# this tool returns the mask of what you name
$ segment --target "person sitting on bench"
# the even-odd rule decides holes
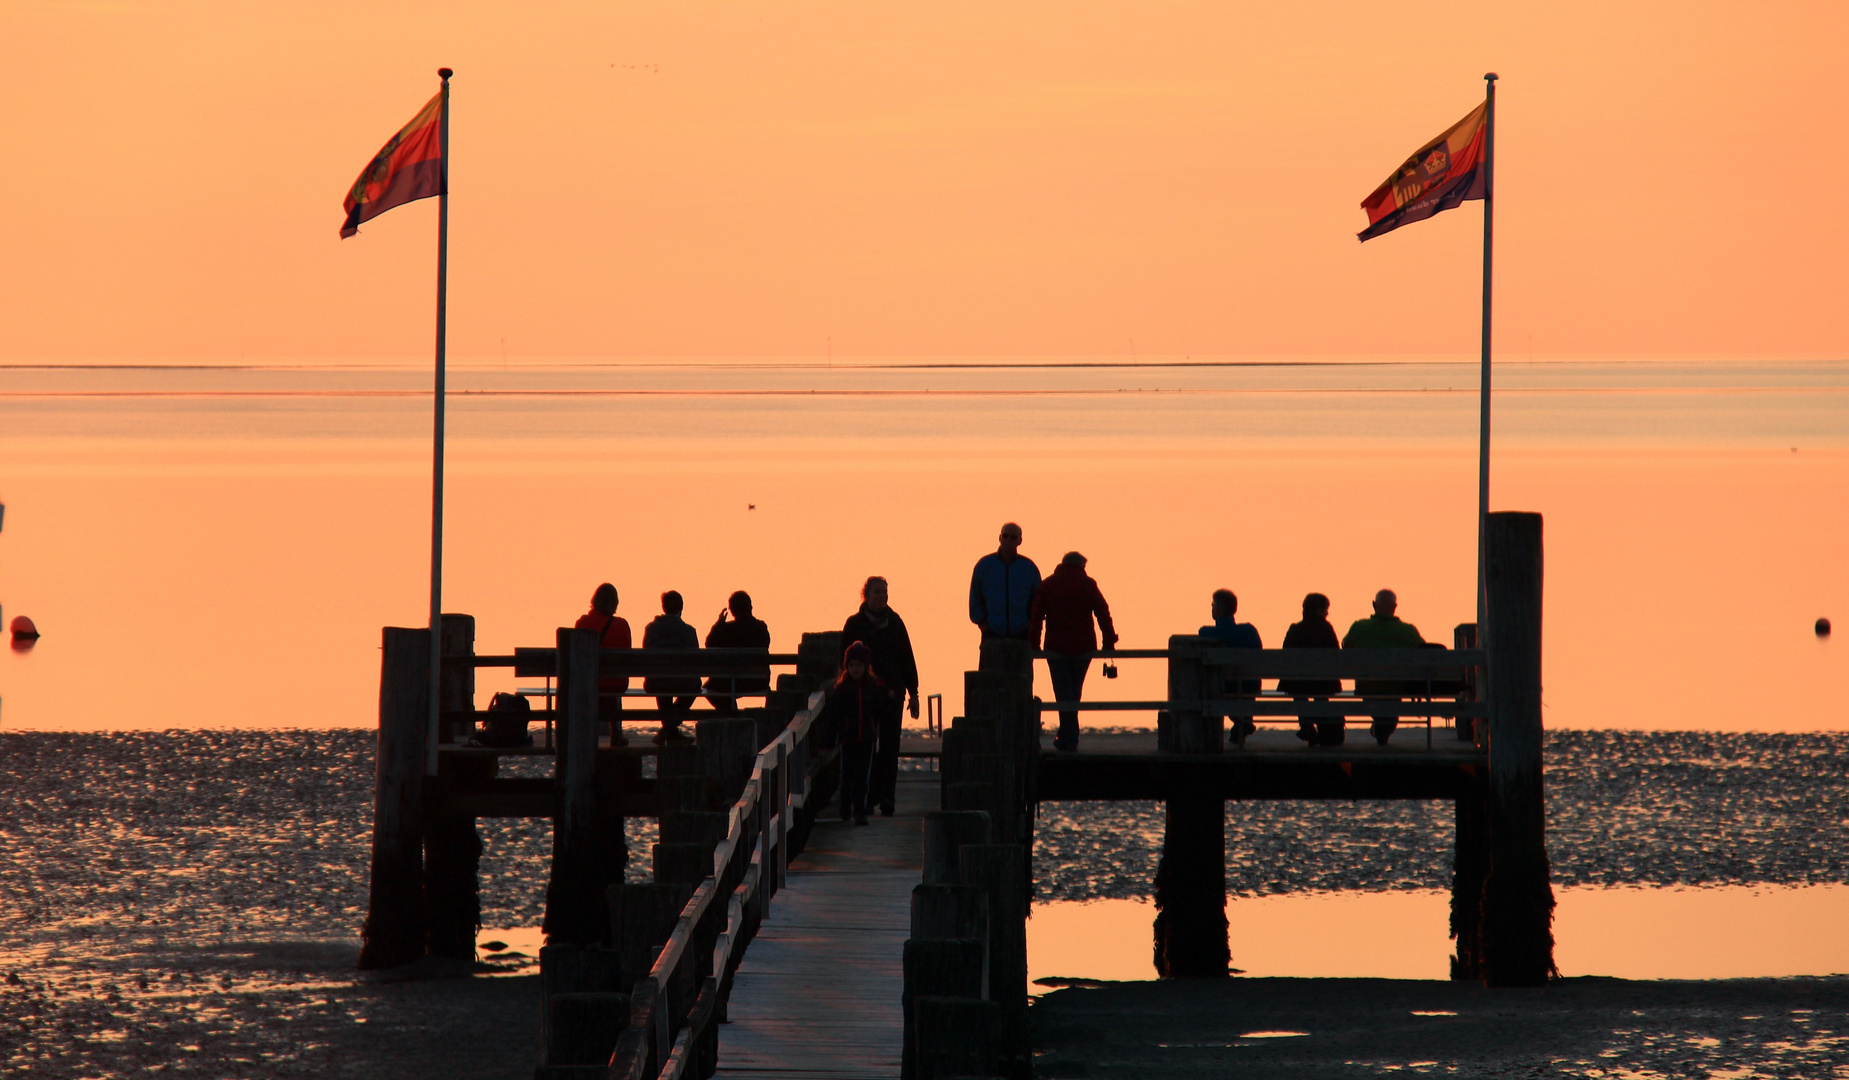
[[[1302,621],[1292,624],[1287,631],[1282,648],[1287,649],[1313,648],[1320,649],[1338,649],[1341,643],[1328,619],[1330,601],[1324,594],[1313,592],[1306,595],[1302,603]],[[1345,729],[1342,717],[1300,717],[1297,737],[1312,746],[1320,745],[1331,746],[1342,745],[1345,740]],[[1279,680],[1278,690],[1313,701],[1327,700],[1327,696],[1341,692],[1341,679],[1293,678]]]
[[[1237,596],[1231,590],[1223,588],[1212,593],[1211,603],[1212,625],[1201,627],[1198,634],[1228,648],[1263,649],[1261,636],[1253,624],[1237,622],[1235,618],[1238,606]],[[1228,741],[1243,746],[1246,736],[1256,731],[1256,724],[1251,717],[1238,716],[1233,718]],[[1236,695],[1256,695],[1262,686],[1259,679],[1240,679],[1236,687],[1230,679],[1224,689],[1224,693]]]
[[[654,739],[657,744],[692,738],[679,727],[691,710],[702,687],[698,675],[652,675],[645,678],[644,689],[655,694],[661,728]],[[698,632],[683,620],[684,600],[679,591],[669,590],[661,595],[662,613],[644,628],[643,650],[660,649],[690,650],[699,648]]]
[[[1373,601],[1374,615],[1354,622],[1341,641],[1344,649],[1369,648],[1421,648],[1426,644],[1416,627],[1396,617],[1397,597],[1391,589],[1381,589]],[[1362,696],[1401,697],[1405,689],[1404,682],[1396,680],[1356,680],[1356,692]],[[1394,716],[1374,716],[1372,720],[1371,731],[1379,746],[1386,746],[1400,719]]]

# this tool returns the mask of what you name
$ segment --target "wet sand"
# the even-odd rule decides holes
[[[1544,989],[1495,991],[1450,982],[1353,979],[1247,979],[1093,983],[1056,990],[1032,1006],[1037,1078],[1291,1078],[1295,1080],[1399,1074],[1523,1077],[1790,1077],[1823,1078],[1849,1075],[1849,978],[1809,979],[1697,981],[1631,981],[1597,978],[1564,979]]]
[[[66,1078],[164,1076],[241,1080],[284,1077],[485,1080],[529,1075],[538,1061],[538,977],[428,977],[412,981],[362,982],[353,977],[358,941],[281,941],[121,955],[113,960],[91,962],[83,972],[48,979],[28,971],[0,985],[0,1074],[55,1080]]]

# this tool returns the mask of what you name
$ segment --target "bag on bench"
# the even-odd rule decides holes
[[[489,703],[489,715],[482,730],[473,741],[483,747],[509,748],[533,745],[533,739],[526,729],[532,707],[525,697],[516,694],[501,692],[495,694]]]

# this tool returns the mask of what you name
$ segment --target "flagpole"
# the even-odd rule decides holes
[[[435,776],[438,771],[438,744],[440,733],[442,636],[441,631],[441,607],[445,429],[446,364],[447,224],[447,199],[449,152],[449,81],[454,71],[443,67],[439,71],[442,100],[439,123],[441,181],[438,196],[437,277],[433,433],[433,479],[431,534],[429,706],[425,774]]]
[[[1482,646],[1487,611],[1486,553],[1487,519],[1489,510],[1492,356],[1491,338],[1495,120],[1495,90],[1498,77],[1494,72],[1485,74],[1487,101],[1484,170],[1484,189],[1481,344],[1477,590],[1476,616],[1479,648]]]

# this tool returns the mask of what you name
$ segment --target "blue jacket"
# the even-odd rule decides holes
[[[1012,563],[1004,562],[997,552],[980,558],[975,565],[970,588],[970,620],[990,633],[1022,638],[1029,632],[1031,602],[1042,580],[1039,570],[1031,559],[1017,554]]]
[[[1263,648],[1259,633],[1251,623],[1239,623],[1229,617],[1223,620],[1217,618],[1213,625],[1201,627],[1198,635],[1212,639],[1226,647],[1259,649]]]
[[[1230,648],[1244,648],[1259,649],[1263,647],[1260,634],[1251,623],[1240,623],[1229,617],[1224,619],[1217,619],[1213,625],[1201,627],[1199,634]],[[1229,692],[1249,694],[1259,693],[1262,681],[1254,679],[1241,680],[1236,688],[1229,681],[1226,688]]]

